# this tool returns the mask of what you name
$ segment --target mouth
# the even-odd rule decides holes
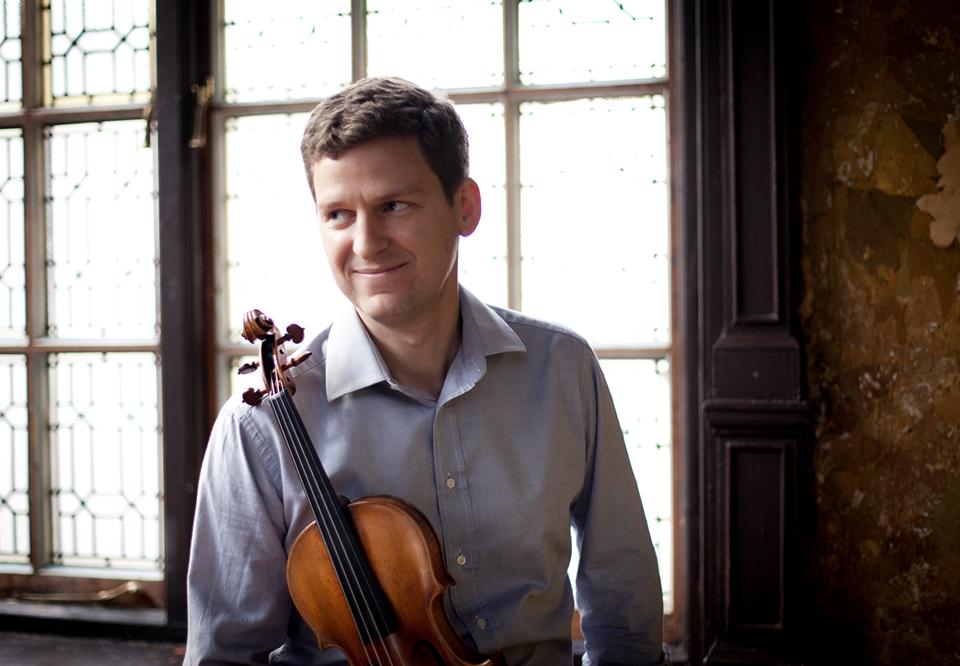
[[[352,269],[354,274],[362,278],[376,278],[390,275],[402,269],[407,264],[403,263],[387,266],[378,266],[358,268]]]

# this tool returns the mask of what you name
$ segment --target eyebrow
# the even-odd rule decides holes
[[[384,203],[422,194],[423,188],[417,185],[405,186],[394,189],[386,189],[382,192],[371,198],[371,200],[380,203]],[[321,192],[317,192],[316,206],[318,210],[334,210],[344,207],[343,199],[340,192],[335,193],[330,199],[324,199]]]

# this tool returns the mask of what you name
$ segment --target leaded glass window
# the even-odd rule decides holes
[[[150,338],[158,335],[155,225],[152,151],[143,147],[143,121],[130,120],[53,126],[45,128],[47,179],[46,209],[47,225],[48,288],[47,331],[52,336],[74,338]]]
[[[25,288],[26,281],[25,266],[24,188],[24,164],[22,130],[18,128],[0,130],[0,201],[0,339],[21,338],[26,335]]]
[[[52,577],[70,577],[74,592],[115,586],[117,577],[151,582],[163,579],[159,324],[155,153],[145,118],[154,85],[153,3],[149,0],[41,0],[25,3],[0,2],[0,559],[0,574],[16,588],[36,589]],[[21,43],[35,44],[35,51],[23,54]]]
[[[151,29],[152,4],[143,0],[116,2],[112,0],[45,0],[42,7],[44,34],[43,64],[45,104],[54,106],[135,102],[149,101],[152,82]]]
[[[318,230],[300,160],[299,141],[307,115],[319,99],[364,75],[398,75],[428,88],[443,89],[455,103],[470,133],[471,175],[480,183],[484,213],[478,231],[460,243],[460,280],[486,302],[516,309],[572,327],[593,343],[613,392],[659,557],[667,612],[674,608],[673,412],[674,376],[668,106],[666,3],[661,0],[632,0],[604,3],[575,0],[449,0],[289,3],[268,12],[245,0],[221,0],[219,78],[226,82],[212,114],[217,166],[215,208],[218,355],[220,400],[245,382],[229,375],[250,351],[238,336],[243,311],[257,306],[282,321],[297,320],[315,333],[344,305],[321,258]],[[283,279],[264,280],[261,258],[265,241],[285,255]],[[263,219],[279,220],[263,239]]]
[[[27,428],[26,363],[23,355],[0,354],[0,459],[3,463],[0,467],[0,563],[25,564],[29,562],[30,548],[29,525],[29,468]]]
[[[54,531],[51,560],[58,564],[87,567],[154,569],[161,560],[159,548],[159,447],[157,386],[158,382],[157,355],[153,353],[52,353],[48,362],[51,400],[50,437],[52,473],[50,485]]]
[[[13,0],[3,0],[0,4],[2,11],[2,36],[0,36],[0,111],[15,110],[19,107],[22,97],[22,42],[21,35],[20,2]]]

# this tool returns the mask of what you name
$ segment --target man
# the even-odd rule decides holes
[[[478,185],[467,175],[467,135],[451,104],[398,78],[364,79],[318,105],[309,119],[301,147],[319,219],[325,254],[337,283],[354,307],[308,345],[313,357],[293,370],[297,387],[295,402],[336,490],[349,498],[375,494],[401,497],[424,513],[441,542],[446,567],[455,581],[444,599],[449,618],[467,644],[483,653],[502,652],[508,663],[547,666],[570,663],[573,599],[567,569],[571,551],[570,525],[576,529],[580,556],[576,587],[588,664],[657,664],[661,658],[662,599],[656,560],[611,398],[593,353],[583,339],[559,327],[484,305],[457,283],[458,241],[476,229],[482,211]],[[312,633],[292,608],[284,577],[286,556],[297,536],[313,519],[270,408],[246,406],[234,398],[223,408],[212,433],[201,476],[189,574],[189,634],[186,664],[263,663],[320,663]]]

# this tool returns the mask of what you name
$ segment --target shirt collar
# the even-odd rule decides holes
[[[344,395],[391,379],[390,373],[355,309],[351,307],[348,312],[337,318],[331,327],[327,342],[326,359],[326,389],[328,401],[332,401]]]
[[[509,352],[525,352],[526,348],[514,330],[491,308],[483,303],[461,285],[460,290],[461,316],[463,323],[462,340],[475,339],[481,355],[486,356]]]
[[[332,324],[327,342],[326,364],[326,389],[328,401],[332,401],[342,396],[382,382],[396,383],[355,309],[351,308]],[[480,358],[507,352],[525,352],[526,348],[511,327],[492,309],[484,304],[461,285],[460,290],[460,311],[462,323],[461,346],[458,356],[469,365],[485,367],[485,363],[477,364]]]

